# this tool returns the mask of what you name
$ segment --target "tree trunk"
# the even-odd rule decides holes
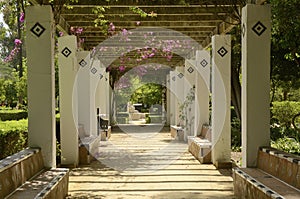
[[[21,14],[20,16],[21,9],[20,0],[17,0],[17,25],[18,37],[21,41],[22,40],[21,27],[22,25],[20,19]],[[19,77],[20,79],[23,75],[23,64],[22,55],[23,57],[22,52],[22,44],[20,44],[19,47],[20,49],[18,55],[18,62],[19,66],[18,71],[19,73]],[[19,104],[23,104],[23,97],[24,96],[20,95],[18,101]]]
[[[241,84],[239,80],[239,74],[236,70],[232,68],[231,79],[231,98],[232,104],[234,107],[235,112],[238,118],[241,120]]]
[[[20,0],[17,0],[17,25],[18,39],[22,40],[21,27],[22,25],[20,19],[21,14],[20,16],[21,9]],[[18,68],[19,74],[20,79],[23,75],[23,71],[22,58],[23,55],[22,54],[22,45],[21,43],[19,47],[20,49],[18,54],[18,58],[19,70]]]

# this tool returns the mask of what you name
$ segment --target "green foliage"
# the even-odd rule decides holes
[[[23,67],[24,65],[23,72],[23,76],[21,77],[20,78],[18,72],[14,69],[13,68],[10,76],[2,77],[0,75],[0,92],[1,90],[0,97],[0,104],[12,107],[16,107],[17,104],[20,99],[22,99],[22,104],[19,105],[23,107],[27,104],[27,64],[26,59],[23,59]]]
[[[240,151],[241,149],[241,123],[240,119],[239,119],[235,117],[231,120],[231,147],[233,151]]]
[[[275,97],[277,91],[283,93],[282,100],[288,100],[288,96],[292,89],[300,89],[300,40],[295,38],[300,38],[300,13],[299,11],[300,1],[296,0],[270,0],[272,8],[272,53],[271,57],[272,65],[272,71],[271,71],[273,98]]]
[[[272,116],[271,121],[271,138],[272,142],[271,143],[272,147],[282,150],[286,152],[300,155],[300,148],[299,144],[300,136],[299,132],[294,128],[292,126],[292,119],[296,114],[300,113],[300,102],[288,101],[282,101],[280,102],[273,102],[273,106],[271,109]],[[296,123],[298,124],[300,123],[300,119],[298,116]]]
[[[288,153],[297,154],[295,155],[300,155],[300,145],[299,140],[293,139],[295,138],[284,137],[271,142],[271,146],[280,150],[284,151]]]
[[[142,103],[144,107],[146,107],[148,108],[155,104],[162,104],[162,98],[163,90],[163,86],[158,84],[152,83],[147,83],[136,89],[132,95],[130,100],[132,104],[137,103]],[[148,109],[147,112],[149,111]]]
[[[17,38],[23,40],[24,40],[21,33],[22,29],[20,27],[20,32],[18,32],[19,26],[18,19],[20,12],[24,12],[23,10],[23,6],[21,5],[25,5],[27,1],[8,0],[10,1],[2,1],[0,4],[0,11],[3,15],[3,18],[8,28],[6,28],[2,25],[0,25],[0,54],[2,59],[3,59],[8,56],[15,46],[14,41]],[[10,66],[9,67],[13,68],[18,69],[18,65],[20,64],[20,56],[14,56],[12,60],[12,61],[9,62]]]
[[[28,121],[24,119],[23,120],[15,121],[10,121],[0,122],[0,159],[2,159],[19,151],[27,147],[28,129]]]
[[[183,103],[179,105],[179,116],[180,124],[178,124],[184,128],[188,131],[190,127],[194,120],[194,118],[189,118],[190,113],[191,109],[191,105],[194,103],[195,99],[195,87],[192,87],[189,91],[189,92],[186,96]]]
[[[27,111],[21,110],[11,110],[3,109],[5,110],[0,110],[0,120],[2,121],[15,120],[19,120],[27,118],[28,114],[27,115]]]
[[[5,104],[6,104],[11,107],[15,107],[17,103],[17,96],[16,83],[15,79],[7,79],[7,80],[3,82],[4,93],[5,99]]]
[[[140,8],[136,6],[133,7],[129,7],[129,11],[130,9],[133,13],[138,14],[143,18],[147,17],[149,15]]]
[[[285,126],[283,127],[289,128],[291,127],[292,121],[293,116],[300,112],[300,102],[288,101],[284,101],[280,102],[273,102],[273,106],[271,110],[273,120],[277,122],[280,126]]]
[[[299,66],[300,54],[300,40],[294,38],[300,38],[300,12],[299,14],[300,0],[270,0],[272,7],[272,39],[274,44],[275,42],[277,48],[287,50],[284,54],[285,58],[299,63],[296,64]]]

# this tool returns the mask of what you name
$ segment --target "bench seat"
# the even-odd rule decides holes
[[[8,199],[21,199],[44,198],[64,198],[68,193],[64,190],[68,190],[69,189],[65,186],[68,186],[68,169],[57,168],[53,168],[53,169],[42,171],[36,177],[35,175],[33,179],[30,179],[23,184],[23,185],[19,187],[6,198]]]
[[[260,198],[265,199],[263,198],[288,199],[296,199],[300,198],[300,194],[297,189],[263,171],[257,168],[235,168],[234,177],[233,175],[234,180],[234,184],[235,190],[234,188],[235,195],[239,198]]]
[[[171,137],[176,139],[180,141],[183,141],[184,139],[184,132],[182,127],[181,126],[171,125],[170,127],[170,131]]]
[[[233,169],[234,188],[234,193],[237,198],[244,198],[255,199],[259,198],[266,199],[264,198],[285,199],[296,199],[300,198],[300,192],[299,188],[300,180],[300,158],[297,156],[285,153],[273,148],[267,147],[261,147],[258,152],[258,162],[256,168],[237,168],[237,167]]]
[[[188,136],[188,147],[189,151],[196,159],[200,161],[200,163],[210,163],[211,161],[211,142],[207,139],[203,139],[198,137]]]
[[[94,161],[94,157],[96,153],[97,155],[99,145],[101,140],[101,135],[97,136],[92,136],[80,138],[79,153],[79,163],[84,165],[85,164],[90,164],[93,159]]]
[[[61,168],[53,168],[51,169],[45,168],[42,156],[41,150],[38,148],[27,148],[0,161],[0,198],[20,199],[33,198],[57,198],[61,199],[66,197],[68,193],[68,184],[69,170]]]

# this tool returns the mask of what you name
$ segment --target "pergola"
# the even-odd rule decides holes
[[[70,8],[65,7],[58,11],[59,16],[58,20],[58,28],[66,32],[70,32],[70,27],[82,27],[84,30],[80,38],[85,39],[84,48],[88,50],[108,38],[102,32],[102,27],[95,27],[97,19],[107,20],[115,25],[117,29],[132,29],[142,27],[157,27],[166,28],[181,32],[204,46],[210,45],[211,36],[216,34],[227,33],[238,22],[233,19],[238,17],[241,8],[240,5],[235,5],[226,0],[218,1],[188,1],[188,6],[178,2],[158,1],[146,2],[148,1],[136,1],[128,0],[120,2],[116,1],[107,2],[105,1],[92,1],[84,0],[77,3],[70,3]],[[140,8],[147,16],[140,16],[142,15],[131,10],[137,7]],[[105,15],[100,17],[101,13]],[[103,9],[104,11],[96,11]]]
[[[155,28],[161,28],[154,32],[161,38],[180,41],[188,37],[199,44],[200,48],[188,50],[185,56],[176,56],[167,64],[176,70],[171,72],[177,75],[185,71],[176,67],[184,64],[189,59],[194,59],[194,68],[202,60],[200,51],[210,46],[212,47],[212,81],[215,82],[212,89],[213,106],[215,106],[213,126],[222,126],[212,128],[226,129],[223,133],[220,129],[222,142],[216,149],[215,160],[222,156],[227,157],[218,161],[228,161],[228,150],[223,154],[222,147],[230,147],[230,123],[228,123],[230,116],[226,110],[230,107],[230,38],[227,34],[237,24],[242,23],[243,47],[243,95],[242,99],[243,105],[243,160],[244,166],[255,166],[258,147],[264,145],[269,145],[269,105],[268,101],[269,95],[270,43],[270,7],[264,4],[265,0],[248,1],[249,5],[242,9],[242,5],[231,4],[235,1],[201,1],[189,0],[187,6],[176,2],[154,1],[150,2],[127,0],[122,2],[101,0],[97,1],[82,0],[63,6],[64,1],[60,1],[55,5],[49,5],[48,1],[42,0],[30,0],[31,6],[26,10],[27,22],[27,52],[29,69],[28,70],[29,146],[39,146],[44,150],[45,162],[51,167],[55,166],[54,107],[54,36],[57,32],[63,32],[65,36],[59,39],[58,46],[60,70],[66,70],[60,80],[69,82],[64,93],[66,103],[70,104],[65,110],[70,113],[74,105],[72,101],[73,86],[77,72],[74,68],[74,60],[90,63],[86,58],[91,50],[110,38],[103,31],[103,26],[96,23],[101,21],[107,25],[113,23],[117,30],[125,29],[130,31],[138,28],[147,31],[151,31]],[[75,153],[75,158],[78,154],[72,150],[78,146],[77,134],[73,132],[67,139],[66,145],[76,145],[71,147],[67,146],[64,154]],[[72,53],[78,51],[75,36],[66,36],[71,34],[70,28],[83,28],[82,34],[78,34],[79,39],[84,39],[81,52]],[[142,42],[143,38],[132,35],[130,45]],[[74,122],[71,113],[63,125],[69,125]],[[123,43],[111,41],[110,46],[120,47]],[[219,117],[226,117],[224,124],[220,122]],[[161,57],[154,57],[158,62],[162,62]],[[66,161],[66,164],[77,164],[77,162],[70,162]],[[76,131],[77,125],[69,131]],[[180,92],[175,84],[176,92]],[[243,17],[239,19],[241,12]],[[108,58],[111,54],[105,54]],[[224,56],[229,52],[227,58]]]

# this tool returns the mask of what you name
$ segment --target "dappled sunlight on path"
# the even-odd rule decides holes
[[[213,165],[200,164],[187,150],[187,144],[172,139],[169,132],[165,131],[158,133],[144,131],[143,133],[135,132],[133,128],[132,131],[125,133],[121,132],[114,132],[110,141],[101,142],[97,157],[99,161],[94,161],[90,166],[82,166],[71,171],[70,175],[69,190],[70,198],[144,198],[220,198],[233,198],[233,189],[231,171],[227,170],[217,171]]]

